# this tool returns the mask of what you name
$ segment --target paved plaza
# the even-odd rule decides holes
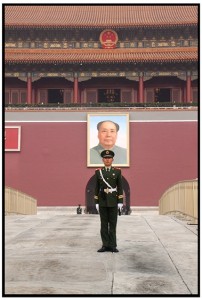
[[[47,210],[39,209],[37,215],[28,216],[18,215],[5,216],[5,295],[91,295],[146,295],[198,295],[198,234],[197,225],[188,225],[187,221],[180,220],[173,216],[158,215],[158,211],[133,211],[131,215],[123,215],[118,217],[117,234],[117,247],[120,253],[96,253],[101,246],[99,215],[76,214],[76,208],[69,213],[64,206],[64,209]]]

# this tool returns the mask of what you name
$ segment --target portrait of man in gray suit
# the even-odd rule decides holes
[[[117,140],[119,135],[120,127],[119,123],[111,119],[104,118],[106,119],[100,121],[96,124],[98,143],[94,146],[89,149],[89,164],[97,166],[102,165],[102,160],[100,155],[103,150],[110,150],[114,152],[115,153],[113,165],[122,166],[126,165],[126,167],[129,163],[128,151],[127,147],[120,146],[120,141],[118,146],[117,144]],[[124,138],[125,139],[129,138],[127,132],[124,133],[128,136]],[[123,141],[123,146],[124,146],[124,142]]]

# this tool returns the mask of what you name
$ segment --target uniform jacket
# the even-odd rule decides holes
[[[126,164],[127,162],[127,149],[120,147],[116,145],[111,149],[115,154],[113,163],[116,164]],[[105,150],[100,144],[90,149],[90,164],[102,164],[102,158],[100,155],[103,150]]]
[[[101,168],[102,173],[105,180],[112,188],[116,188],[117,186],[117,191],[113,191],[112,193],[107,193],[103,190],[109,188],[103,180],[100,173],[100,169],[95,170],[96,182],[94,199],[96,204],[98,204],[103,207],[112,207],[117,206],[117,203],[123,203],[123,193],[122,180],[121,169],[113,167],[111,167],[110,171],[106,171],[105,167]]]

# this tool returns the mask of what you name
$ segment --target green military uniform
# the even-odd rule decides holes
[[[99,204],[99,208],[101,224],[101,232],[100,230],[102,242],[104,247],[111,248],[116,248],[117,245],[116,240],[116,232],[117,216],[118,206],[117,208],[118,203],[123,203],[123,193],[122,180],[121,169],[113,167],[110,168],[110,171],[107,171],[105,167],[95,170],[96,182],[94,200],[95,198],[95,204]],[[107,152],[112,151],[105,150]]]

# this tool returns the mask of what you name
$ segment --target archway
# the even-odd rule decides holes
[[[91,214],[95,214],[97,213],[94,201],[94,197],[95,181],[95,175],[89,179],[89,180],[86,186],[85,195],[85,203],[86,209],[85,207],[85,212]],[[126,214],[130,214],[130,187],[126,179],[122,176],[123,186],[124,197],[123,204],[124,204],[123,209],[123,213]]]

